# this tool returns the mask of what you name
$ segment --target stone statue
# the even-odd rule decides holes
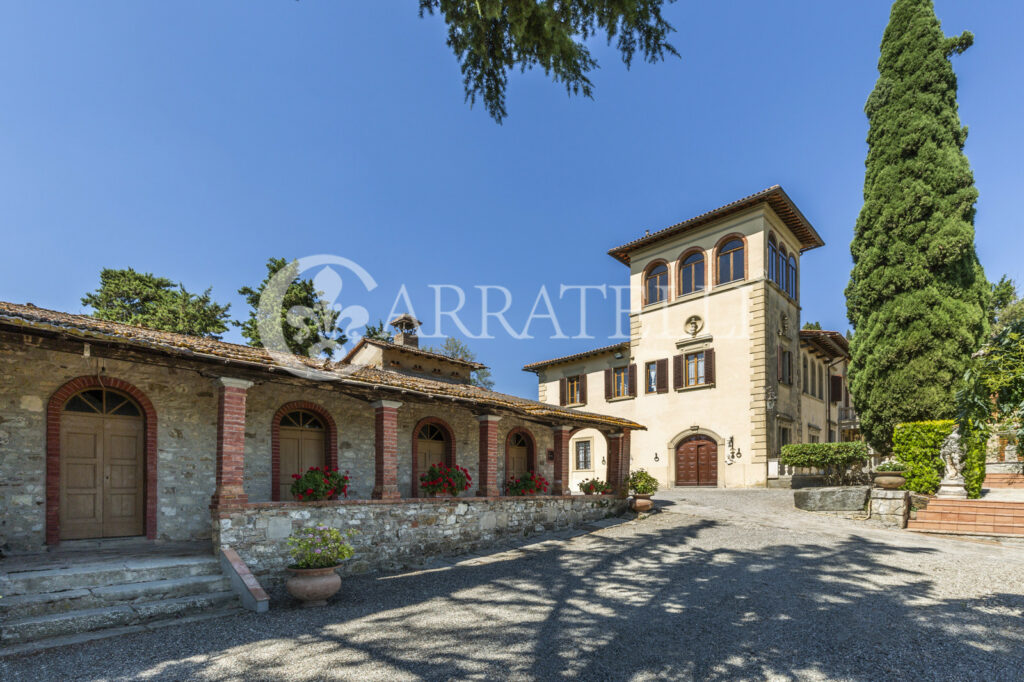
[[[967,495],[962,470],[963,470],[964,456],[961,440],[958,428],[954,428],[952,432],[945,440],[940,449],[940,456],[945,466],[944,477],[935,496],[941,498],[956,498],[965,499]]]
[[[950,435],[944,441],[940,449],[940,455],[945,467],[944,480],[954,481],[958,480],[962,481],[963,477],[962,473],[963,467],[963,454],[961,444],[961,439],[958,428],[954,428]]]

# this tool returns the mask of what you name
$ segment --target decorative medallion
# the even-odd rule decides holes
[[[702,330],[704,323],[702,318],[697,315],[692,315],[685,321],[685,329],[693,338]]]

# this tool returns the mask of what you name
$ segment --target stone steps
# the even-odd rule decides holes
[[[987,488],[996,489],[1024,489],[1024,474],[1016,473],[987,473],[984,481],[983,486]]]
[[[916,519],[910,521],[907,526],[908,530],[978,535],[1024,535],[1024,502],[1017,502],[985,500],[932,499],[927,507],[917,512]]]
[[[54,559],[51,563],[44,557],[33,566],[7,572],[2,577],[4,599],[0,600],[0,657],[31,645],[36,649],[58,645],[62,641],[85,641],[97,637],[154,628],[159,623],[174,624],[184,618],[235,613],[241,606],[216,558],[203,554],[191,556],[138,556],[113,558],[101,561]]]

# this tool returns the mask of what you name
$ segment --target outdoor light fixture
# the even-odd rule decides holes
[[[725,458],[727,464],[732,465],[743,456],[740,449],[734,447],[734,437],[730,436],[727,441],[727,445],[728,453]]]
[[[548,449],[547,452],[547,457],[548,461],[554,461],[554,449]]]
[[[603,456],[602,455],[601,465],[606,465],[605,457]]]
[[[655,452],[654,457],[654,462],[658,462],[660,461],[659,456],[657,452]]]

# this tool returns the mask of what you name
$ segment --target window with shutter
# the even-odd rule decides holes
[[[673,388],[678,389],[684,387],[683,376],[683,363],[684,355],[677,355],[673,357]]]
[[[781,383],[783,382],[784,375],[783,372],[783,360],[784,348],[780,343],[777,348],[777,381]]]
[[[809,370],[809,366],[808,359],[805,354],[802,358],[802,390],[804,394],[808,393],[809,385],[809,378],[808,374]]]
[[[605,399],[609,400],[614,397],[614,370],[610,368],[604,370],[604,383]]]
[[[713,348],[710,348],[705,351],[704,365],[705,377],[705,384],[715,384],[715,352]]]
[[[668,359],[660,359],[656,361],[657,375],[657,393],[666,393],[668,390]]]
[[[579,378],[579,393],[576,401],[581,404],[585,404],[588,402],[587,383],[587,374],[582,374]]]
[[[620,367],[612,369],[613,375],[613,397],[617,398],[630,396],[629,387],[629,371],[628,367]]]
[[[842,377],[840,376],[834,375],[830,377],[830,400],[832,403],[836,403],[840,402],[842,398],[843,386]]]
[[[628,378],[629,395],[635,397],[637,394],[637,388],[636,365],[634,364],[629,365]]]
[[[559,381],[559,404],[563,406],[567,404],[567,379],[563,377]]]

